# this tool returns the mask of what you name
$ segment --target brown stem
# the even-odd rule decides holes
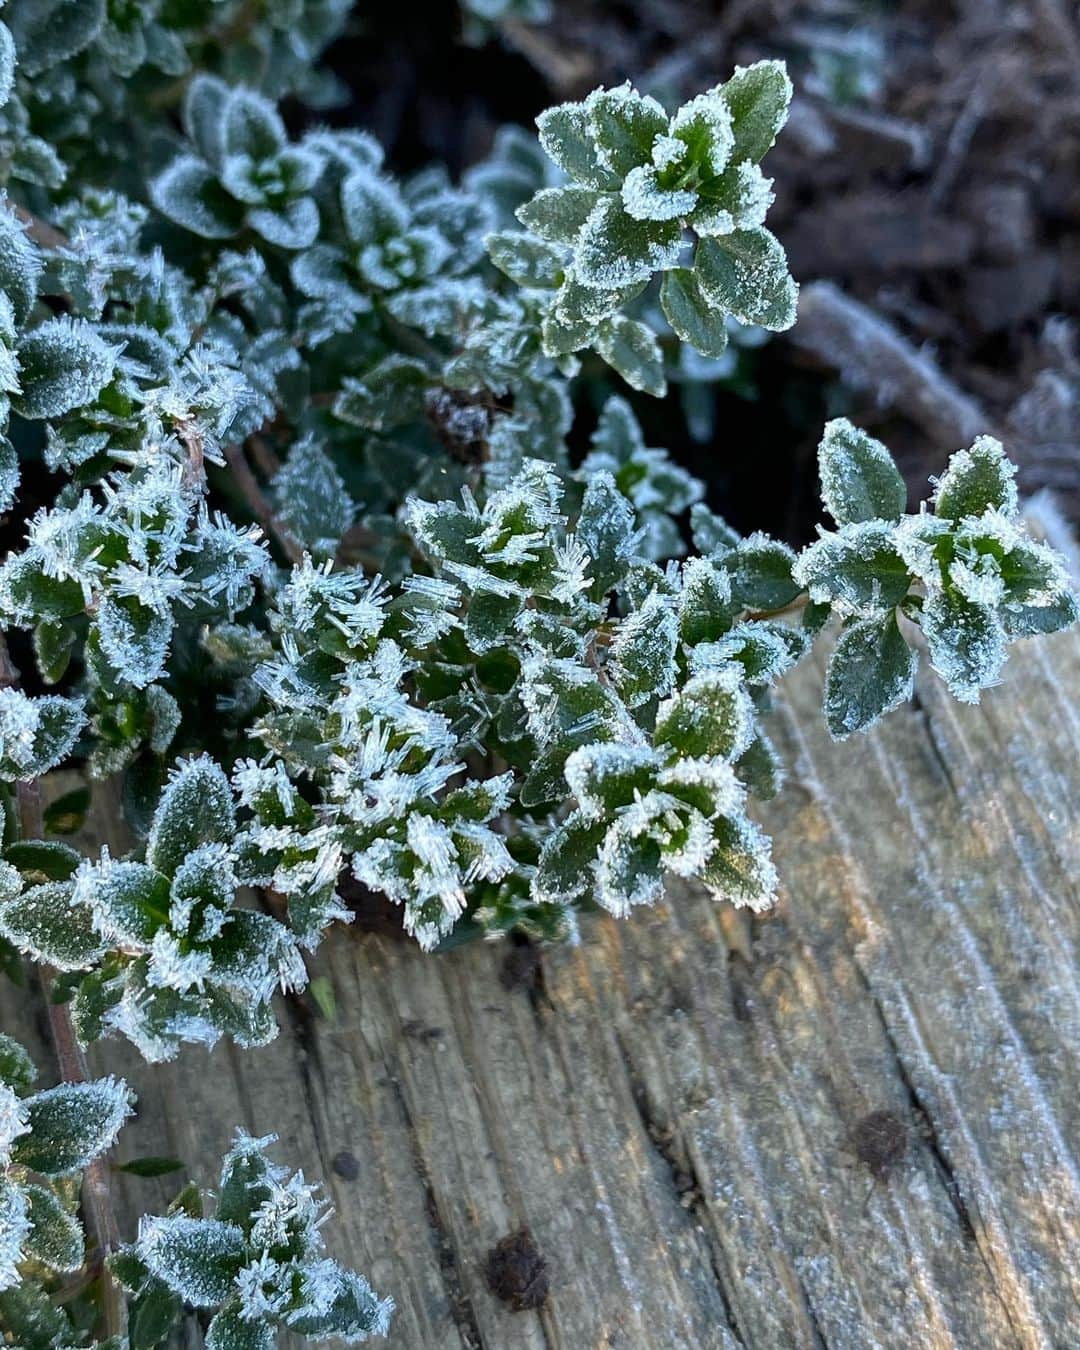
[[[55,249],[66,246],[69,242],[66,236],[53,226],[42,220],[22,206],[15,204],[14,209],[16,215],[27,227],[27,232],[32,239],[43,247]]]
[[[110,1192],[108,1166],[105,1157],[98,1157],[82,1174],[82,1206],[87,1226],[101,1259],[102,1318],[106,1336],[125,1337],[127,1330],[127,1301],[109,1271],[104,1259],[119,1245],[119,1235]],[[85,1054],[77,1039],[67,1005],[53,1001],[51,988],[55,972],[47,965],[39,965],[38,972],[61,1076],[65,1082],[80,1083],[88,1081],[89,1073]],[[21,838],[38,840],[43,834],[43,813],[39,783],[36,779],[16,782],[15,787]],[[0,631],[0,687],[13,687],[18,683],[19,673],[11,659],[3,633]]]
[[[289,560],[294,563],[301,563],[304,551],[276,516],[252,471],[240,446],[233,444],[225,448],[224,455],[234,478],[249,507],[266,532],[273,537]]]

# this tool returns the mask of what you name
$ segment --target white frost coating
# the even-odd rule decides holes
[[[24,1191],[8,1179],[2,1179],[0,1183],[0,1290],[5,1290],[17,1284],[21,1278],[18,1266],[22,1256],[22,1247],[31,1230],[27,1200]]]

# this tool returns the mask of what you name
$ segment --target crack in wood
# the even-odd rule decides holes
[[[397,1064],[385,1061],[387,1080],[403,1119],[416,1175],[424,1194],[424,1211],[434,1242],[451,1315],[466,1350],[486,1350],[476,1311],[466,1289],[460,1268],[456,1242],[440,1207],[436,1191],[407,1099],[400,1083]]]
[[[627,1077],[631,1097],[645,1133],[657,1155],[666,1166],[668,1176],[680,1206],[693,1215],[704,1238],[712,1276],[729,1330],[739,1346],[748,1345],[741,1332],[713,1231],[712,1218],[706,1199],[705,1185],[678,1128],[660,1123],[652,1109],[647,1088],[636,1067],[621,1036],[615,1031],[615,1040]]]

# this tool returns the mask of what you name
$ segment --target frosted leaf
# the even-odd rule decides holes
[[[731,573],[733,597],[744,607],[752,610],[777,611],[792,603],[799,595],[800,585],[792,576],[797,557],[788,546],[760,532],[756,532],[737,543],[732,555],[725,559],[725,564]]]
[[[698,193],[687,189],[668,189],[662,186],[659,174],[653,165],[641,165],[631,170],[622,185],[621,194],[623,208],[633,219],[641,221],[669,221],[684,218],[693,210],[698,201]]]
[[[634,906],[656,904],[663,897],[663,863],[658,845],[635,820],[624,817],[615,822],[606,834],[598,856],[595,884],[595,893],[598,903],[617,917],[625,917]]]
[[[869,520],[846,526],[836,534],[822,533],[822,537],[800,554],[793,570],[795,583],[807,590],[815,603],[830,603],[842,614],[873,615],[893,607],[905,599],[911,584],[912,551],[904,545],[904,532],[880,520]]]
[[[600,160],[594,135],[585,105],[581,103],[567,103],[544,110],[536,119],[540,143],[549,158],[574,181],[596,189],[616,186],[617,178]]]
[[[784,62],[767,60],[755,63],[748,67],[737,66],[733,75],[719,90],[731,112],[734,132],[733,159],[757,162],[768,152],[786,121],[793,90]]]
[[[611,743],[600,743],[584,746],[574,751],[566,761],[564,772],[569,790],[578,799],[580,818],[584,821],[598,820],[631,802],[637,793],[647,791],[655,780],[660,760],[651,747]]]
[[[137,1252],[151,1272],[187,1303],[195,1307],[214,1307],[228,1298],[245,1256],[246,1246],[242,1230],[236,1225],[213,1219],[194,1219],[180,1214],[165,1218],[144,1218],[140,1221]]]
[[[20,1091],[29,1088],[37,1077],[37,1071],[25,1048],[11,1037],[0,1032],[0,1084]],[[11,1099],[3,1098],[4,1104],[0,1114],[0,1167],[6,1163],[8,1145],[13,1137],[13,1119],[10,1113],[13,1107],[17,1116],[20,1110],[20,1098],[16,1097]]]
[[[705,558],[689,558],[683,566],[679,611],[680,636],[685,644],[692,645],[714,641],[731,627],[737,609],[732,603],[731,577],[728,571]]]
[[[30,780],[61,764],[71,752],[86,720],[82,701],[55,695],[33,698],[12,687],[0,688],[0,774],[13,779]]]
[[[7,19],[18,54],[19,69],[25,75],[33,78],[85,50],[98,35],[105,17],[105,4],[90,3],[73,5],[57,0],[45,0],[41,3],[12,5],[7,11]]]
[[[272,1350],[276,1343],[276,1335],[272,1326],[246,1314],[243,1304],[231,1301],[213,1316],[207,1329],[205,1339],[206,1350]],[[278,1276],[283,1279],[285,1271]]]
[[[18,1266],[22,1258],[23,1244],[30,1231],[27,1200],[24,1190],[6,1178],[0,1178],[0,1290],[6,1290],[18,1283],[21,1277]]]
[[[1017,512],[1016,468],[1008,459],[1000,442],[989,435],[976,438],[970,449],[956,452],[950,459],[946,472],[936,484],[933,503],[936,516],[951,520],[983,515],[986,511],[997,510],[1011,519]]]
[[[16,326],[20,326],[27,320],[35,300],[43,263],[40,251],[29,237],[23,224],[9,208],[5,197],[0,203],[0,290],[11,304],[11,318]]]
[[[719,358],[727,350],[728,334],[724,311],[711,303],[702,290],[694,271],[684,268],[677,268],[665,273],[661,284],[660,301],[664,314],[677,336],[703,355],[712,358]]]
[[[23,416],[30,419],[56,418],[93,401],[112,377],[118,351],[103,340],[88,322],[66,316],[45,320],[22,338],[19,349],[21,393],[12,396],[12,407]]]
[[[735,231],[720,238],[702,238],[695,251],[694,271],[702,293],[713,307],[721,308],[743,323],[756,325],[774,331],[784,331],[795,323],[798,287],[790,275],[783,247],[771,233],[762,227]]]
[[[317,559],[334,556],[343,535],[353,522],[357,510],[332,460],[318,444],[306,437],[292,447],[285,465],[274,477],[273,485],[281,518],[302,544],[309,548]]]
[[[932,665],[958,701],[977,704],[981,689],[997,684],[1006,656],[1005,638],[1001,624],[989,608],[938,588],[929,594],[921,613],[921,623],[929,645]]]
[[[547,289],[559,286],[564,278],[566,261],[562,251],[541,240],[524,233],[510,231],[486,235],[484,242],[488,255],[495,266],[517,284],[524,287]]]
[[[742,681],[742,672],[731,665],[694,675],[674,697],[661,704],[657,715],[654,741],[658,746],[665,745],[678,755],[692,758],[718,756],[730,760],[738,758],[748,746],[753,736],[753,707]]]
[[[233,236],[240,229],[242,212],[238,203],[227,194],[204,163],[194,155],[180,155],[148,184],[150,200],[162,214],[198,236],[209,239],[224,239]]]
[[[903,513],[906,503],[906,488],[892,457],[884,445],[843,418],[827,422],[818,451],[823,503],[838,525],[877,519],[896,522]]]
[[[153,818],[147,844],[147,862],[165,875],[171,876],[186,856],[202,844],[216,842],[229,843],[236,828],[231,788],[223,771],[207,754],[197,758],[178,761],[162,794]]]
[[[83,1232],[77,1218],[68,1211],[54,1191],[44,1186],[32,1184],[24,1188],[29,1204],[28,1213],[31,1229],[23,1244],[24,1256],[39,1262],[51,1270],[62,1273],[72,1273],[81,1269],[85,1259],[85,1246]]]
[[[515,214],[522,224],[543,239],[556,244],[570,245],[575,240],[601,199],[600,194],[586,187],[566,186],[540,189],[530,200],[519,207]]]
[[[636,166],[650,161],[654,139],[667,133],[669,120],[663,106],[653,97],[639,94],[628,82],[614,89],[597,88],[586,98],[584,107],[597,158],[602,166],[620,177],[624,177]]]
[[[717,898],[729,901],[739,907],[746,906],[757,912],[770,908],[775,901],[779,881],[771,856],[770,842],[757,825],[744,817],[721,818],[714,823],[714,845],[702,874],[703,883]]]
[[[102,597],[94,617],[96,630],[103,655],[116,672],[127,682],[140,689],[154,682],[163,672],[174,625],[172,614],[143,604],[130,595],[126,596],[122,592],[116,596],[107,594]]]
[[[683,247],[681,229],[676,221],[640,221],[627,214],[620,200],[613,197],[602,197],[591,211],[576,240],[574,259],[575,274],[585,284],[605,289],[613,289],[649,280],[654,272],[676,266]]]
[[[601,323],[593,344],[598,354],[622,376],[631,387],[661,398],[667,390],[661,349],[654,333],[647,325],[619,314]]]
[[[827,727],[835,740],[842,740],[856,732],[870,727],[885,714],[909,699],[913,692],[918,657],[903,638],[894,612],[882,617],[874,617],[853,622],[844,628],[830,657],[824,695],[824,710]]]
[[[751,621],[739,624],[718,640],[697,645],[690,654],[691,669],[695,672],[721,666],[728,662],[736,662],[742,666],[745,680],[750,684],[771,685],[794,666],[800,652],[800,647],[785,638],[788,633],[797,640],[800,635],[777,624]]]
[[[37,1094],[27,1100],[27,1115],[30,1131],[15,1142],[12,1155],[17,1162],[46,1176],[68,1175],[85,1169],[96,1157],[112,1147],[123,1124],[132,1115],[133,1095],[123,1081],[110,1076],[88,1082],[65,1083]]]
[[[613,680],[628,708],[636,708],[654,698],[664,697],[672,691],[676,677],[675,657],[678,640],[678,624],[673,609],[654,591],[643,605],[624,620],[618,630],[610,652],[610,668]]]
[[[15,1140],[29,1131],[28,1109],[26,1101],[18,1096],[6,1082],[0,1084],[0,1167],[6,1168],[10,1160],[11,1149]]]
[[[696,96],[678,109],[671,121],[671,136],[687,145],[687,160],[697,167],[703,178],[715,178],[723,173],[731,156],[735,141],[729,105],[719,88]]]

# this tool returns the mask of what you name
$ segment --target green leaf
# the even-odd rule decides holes
[[[532,198],[517,209],[516,214],[521,223],[543,239],[556,244],[572,244],[601,198],[599,194],[589,188],[568,186],[540,189]]]
[[[138,1252],[151,1272],[187,1303],[200,1308],[214,1307],[229,1297],[235,1277],[245,1260],[246,1246],[243,1231],[233,1224],[213,1219],[195,1219],[180,1215],[144,1220],[138,1239]]]
[[[680,599],[680,634],[683,642],[689,646],[714,641],[730,629],[740,606],[732,604],[731,577],[727,570],[716,565],[706,558],[689,558],[683,566],[683,583]]]
[[[620,197],[602,196],[591,211],[576,239],[574,261],[575,274],[586,284],[608,290],[649,280],[654,272],[676,266],[683,247],[682,230],[677,220],[666,221],[636,220],[625,212]]]
[[[969,449],[958,451],[951,457],[946,471],[937,484],[933,500],[935,514],[943,519],[956,520],[980,515],[989,510],[997,510],[1010,517],[1015,515],[1017,508],[1016,468],[1008,459],[1000,442],[991,436],[980,436]]]
[[[77,833],[85,822],[91,800],[91,793],[88,786],[79,786],[55,799],[44,811],[44,825],[47,833],[65,835]]]
[[[244,1316],[239,1299],[234,1299],[227,1304],[213,1317],[207,1330],[205,1342],[206,1350],[273,1350],[277,1339],[273,1326],[264,1321],[250,1319]]]
[[[667,389],[661,349],[655,335],[646,324],[618,315],[599,324],[593,344],[597,352],[631,387],[656,397],[663,397]]]
[[[27,419],[54,419],[93,401],[113,376],[117,350],[106,343],[85,320],[63,316],[46,320],[23,337],[19,349],[21,393],[11,395],[12,408]]]
[[[996,683],[1006,657],[1004,632],[1001,624],[990,608],[943,590],[936,590],[928,596],[921,614],[921,623],[929,645],[931,662],[953,695],[962,702],[977,703],[982,689]]]
[[[548,835],[541,852],[533,888],[534,894],[543,902],[567,902],[587,894],[591,888],[598,850],[604,838],[607,825],[602,821],[589,821],[579,813],[575,813]]]
[[[23,1046],[8,1035],[0,1033],[0,1082],[20,1093],[31,1086],[37,1076],[37,1071],[29,1055]]]
[[[717,756],[734,761],[748,748],[753,736],[753,708],[738,671],[730,667],[705,671],[691,678],[677,695],[661,705],[657,715],[654,737],[656,745],[668,745],[683,758],[706,758]]]
[[[24,1189],[30,1206],[28,1212],[32,1228],[23,1245],[24,1256],[40,1262],[51,1270],[62,1273],[70,1273],[80,1269],[85,1259],[85,1249],[82,1229],[78,1221],[66,1208],[53,1190],[37,1184],[28,1184]]]
[[[0,290],[10,299],[15,326],[21,327],[28,318],[37,294],[38,283],[43,267],[43,261],[40,251],[29,237],[23,224],[10,210],[0,209]]]
[[[772,612],[783,609],[797,598],[803,588],[792,578],[796,555],[789,547],[758,532],[739,542],[733,554],[724,561],[732,576],[732,595],[735,602],[749,610]]]
[[[72,1328],[64,1309],[51,1301],[44,1288],[34,1281],[24,1280],[18,1284],[0,1292],[0,1323],[3,1327],[7,1343],[25,1350],[49,1350],[53,1348],[72,1344]]]
[[[66,881],[73,876],[81,861],[81,856],[76,850],[61,842],[29,839],[12,843],[4,852],[5,860],[20,870],[26,881],[35,884],[48,881]]]
[[[599,89],[590,94],[585,104],[588,123],[600,163],[622,179],[635,167],[650,162],[653,143],[657,137],[667,133],[669,119],[662,105],[650,96],[642,96],[627,83],[612,90]]]
[[[877,519],[896,522],[904,512],[907,494],[904,482],[887,447],[842,417],[826,423],[818,451],[823,503],[838,525]]]
[[[192,155],[179,155],[161,174],[149,181],[148,190],[152,203],[161,213],[194,234],[207,239],[226,239],[235,234],[242,224],[243,208],[227,194],[204,163]]]
[[[895,611],[886,615],[850,622],[841,633],[829,661],[824,694],[824,710],[827,727],[834,739],[841,740],[871,726],[885,714],[909,699],[913,692],[917,661],[916,653],[909,647],[898,626]]]
[[[784,250],[777,239],[764,227],[735,231],[720,238],[700,239],[695,252],[694,271],[702,293],[711,306],[727,311],[742,323],[756,325],[774,331],[784,331],[795,323],[798,287],[790,275]]]
[[[487,235],[484,242],[489,256],[495,266],[517,284],[524,287],[548,289],[560,286],[564,278],[564,260],[561,252],[544,241],[521,232],[504,231]]]
[[[548,157],[574,181],[592,188],[609,188],[617,185],[617,176],[600,163],[586,108],[583,103],[565,103],[544,110],[536,119],[540,143]]]
[[[345,377],[333,405],[333,414],[343,421],[366,429],[383,431],[419,418],[423,415],[425,395],[433,380],[426,364],[415,358],[391,354],[376,365],[361,379]]]
[[[792,85],[783,61],[763,60],[746,67],[737,67],[732,77],[721,86],[721,93],[731,112],[735,139],[731,159],[758,162],[773,145],[778,134],[786,122],[792,93]]]
[[[90,914],[84,905],[72,905],[72,885],[68,882],[50,882],[29,888],[16,898],[0,904],[0,933],[23,952],[62,971],[81,970],[91,966],[104,955],[105,947],[93,928]]]
[[[617,917],[624,917],[637,905],[657,903],[662,897],[664,864],[659,844],[647,833],[636,833],[625,815],[609,828],[600,851],[596,874],[595,894],[597,902]]]
[[[624,576],[638,552],[639,541],[633,508],[608,472],[600,472],[591,476],[586,488],[576,527],[576,535],[591,559],[589,571],[594,583],[589,594],[596,600],[609,593]]]
[[[627,617],[620,626],[611,647],[609,668],[616,687],[628,708],[637,708],[655,698],[664,697],[671,692],[677,674],[675,659],[678,642],[678,625],[674,610],[654,591],[640,608]]]
[[[661,283],[660,302],[664,313],[676,335],[704,356],[711,358],[719,358],[727,348],[728,334],[723,310],[712,307],[704,296],[695,274],[691,269],[681,268],[665,272]]]
[[[906,597],[911,585],[911,573],[895,547],[893,526],[881,521],[868,521],[847,526],[837,534],[827,534],[803,551],[794,567],[794,578],[798,584],[808,590],[813,602],[837,604],[843,612],[865,615],[878,614],[897,605]]]
[[[162,793],[151,825],[146,854],[148,865],[171,877],[188,854],[203,844],[215,842],[230,843],[236,830],[232,793],[224,771],[207,754],[195,759],[179,761],[172,777]]]
[[[758,800],[770,800],[776,797],[783,785],[784,777],[783,761],[769,737],[760,730],[748,748],[734,764],[740,779]]]
[[[83,1170],[97,1157],[112,1146],[124,1122],[131,1116],[133,1097],[123,1080],[109,1077],[89,1082],[64,1083],[28,1098],[26,1105],[31,1132],[19,1138],[12,1147],[15,1161],[46,1176],[61,1176]]]
[[[62,678],[68,667],[76,642],[76,635],[73,627],[51,620],[44,620],[35,627],[33,637],[35,656],[42,678],[46,684],[55,684]]]
[[[760,912],[774,903],[778,880],[771,856],[770,842],[758,827],[748,819],[719,817],[714,823],[715,844],[702,873],[703,884],[719,898]]]
[[[85,50],[99,33],[106,18],[106,0],[14,0],[5,9],[5,18],[15,41],[20,72],[32,78]]]
[[[152,1178],[170,1174],[184,1169],[184,1163],[174,1158],[155,1156],[146,1156],[123,1163],[113,1164],[113,1170],[127,1174],[147,1178]]]

